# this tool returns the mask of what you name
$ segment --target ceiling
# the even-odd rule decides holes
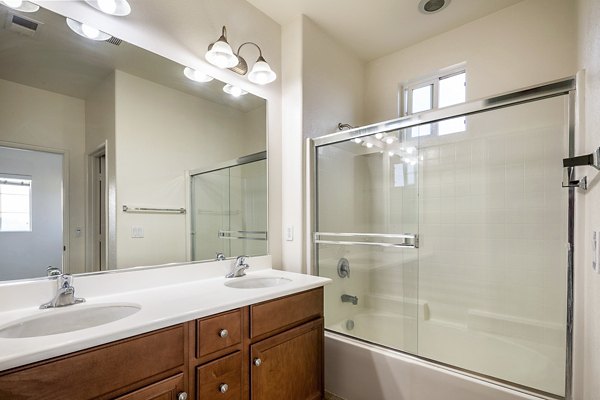
[[[452,0],[446,8],[437,13],[426,15],[418,11],[419,0],[256,0],[246,0],[284,27],[296,17],[303,14],[312,20],[343,46],[351,50],[363,60],[368,61],[378,58],[442,33],[517,3],[523,0]]]

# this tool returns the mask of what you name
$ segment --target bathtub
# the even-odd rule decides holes
[[[347,319],[327,326],[325,338],[325,386],[327,391],[348,400],[516,400],[545,398],[531,393],[510,388],[401,352],[374,345],[344,335],[362,336],[365,340],[416,353],[417,345],[415,319],[386,313],[373,313],[366,311],[351,316],[353,324],[347,325]],[[492,376],[500,376],[507,381],[530,380],[522,384],[550,387],[557,393],[561,392],[564,370],[559,357],[552,359],[534,349],[524,346],[517,340],[508,340],[486,333],[470,331],[464,327],[432,321],[420,321],[418,328],[418,346],[422,357],[439,360]],[[533,368],[544,369],[533,374],[528,374]],[[544,382],[535,381],[535,376],[543,376]]]

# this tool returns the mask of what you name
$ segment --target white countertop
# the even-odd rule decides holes
[[[132,303],[141,306],[140,311],[123,319],[99,326],[66,333],[30,338],[0,338],[0,371],[92,347],[195,319],[325,285],[331,281],[326,278],[271,269],[263,266],[247,273],[248,278],[263,277],[284,277],[292,280],[282,285],[256,289],[229,288],[223,283],[240,278],[224,279],[222,272],[229,268],[229,262],[221,262],[139,271],[134,272],[75,277],[74,285],[77,297],[85,297],[86,303],[55,309],[40,310],[39,306],[43,301],[35,300],[21,308],[7,307],[5,303],[16,304],[19,292],[32,293],[39,289],[46,300],[56,284],[45,280],[33,286],[45,285],[43,289],[33,288],[25,283],[13,285],[0,285],[0,298],[5,305],[0,311],[0,328],[14,321],[37,315],[67,312],[77,307],[87,307],[101,304]],[[161,285],[154,282],[149,276],[159,277],[169,273],[169,283]],[[125,279],[130,280],[130,289],[126,289]],[[110,290],[114,286],[121,290]],[[139,284],[146,279],[146,284]],[[215,265],[219,267],[210,269]]]

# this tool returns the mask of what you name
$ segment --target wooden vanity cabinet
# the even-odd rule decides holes
[[[23,400],[27,399],[72,400],[106,399],[129,400],[199,400],[309,400],[323,398],[323,288],[318,288],[241,308],[55,358],[0,373],[0,400]]]
[[[184,377],[187,351],[184,324],[178,325],[82,351],[0,373],[0,399],[71,400],[104,399],[151,400],[176,400],[179,393],[185,391],[185,382]]]

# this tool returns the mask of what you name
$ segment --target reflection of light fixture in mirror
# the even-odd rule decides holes
[[[226,28],[224,25],[222,29],[222,34],[217,41],[209,45],[207,53],[205,55],[206,60],[212,64],[220,68],[230,68],[236,66],[239,61],[237,57],[233,52],[231,47],[227,41],[227,33]]]
[[[376,135],[375,133],[375,138],[379,140],[383,138],[383,134],[381,133],[377,133]]]
[[[94,8],[107,14],[117,16],[125,16],[131,14],[131,7],[127,0],[85,0],[85,2]]]
[[[226,84],[223,88],[223,91],[235,97],[239,97],[249,93],[236,86],[230,84]]]
[[[373,143],[369,142],[366,142],[365,144],[368,149],[369,147],[369,149],[373,147],[374,146]]]
[[[388,137],[385,139],[385,143],[390,144],[391,144],[395,141],[394,137]]]
[[[35,12],[39,10],[39,6],[28,1],[18,0],[2,0],[0,3],[10,8],[23,12]]]
[[[359,144],[363,141],[362,140],[361,138],[355,138],[353,139],[352,139],[355,143]]]
[[[184,71],[184,75],[189,79],[193,81],[198,82],[204,83],[212,81],[214,78],[202,72],[189,67],[185,67]]]
[[[93,40],[99,41],[103,41],[111,38],[111,35],[101,31],[98,29],[89,25],[79,22],[69,18],[66,18],[66,21],[69,28],[79,35],[86,38]]]
[[[273,82],[277,76],[263,57],[261,48],[255,42],[244,42],[238,48],[237,53],[233,53],[233,51],[227,40],[227,30],[223,25],[221,37],[215,42],[209,45],[205,58],[212,64],[220,68],[227,68],[241,75],[248,75],[248,79],[254,83],[263,85]],[[259,56],[252,69],[248,72],[248,65],[244,58],[239,55],[242,47],[249,44],[255,46],[259,52]]]

